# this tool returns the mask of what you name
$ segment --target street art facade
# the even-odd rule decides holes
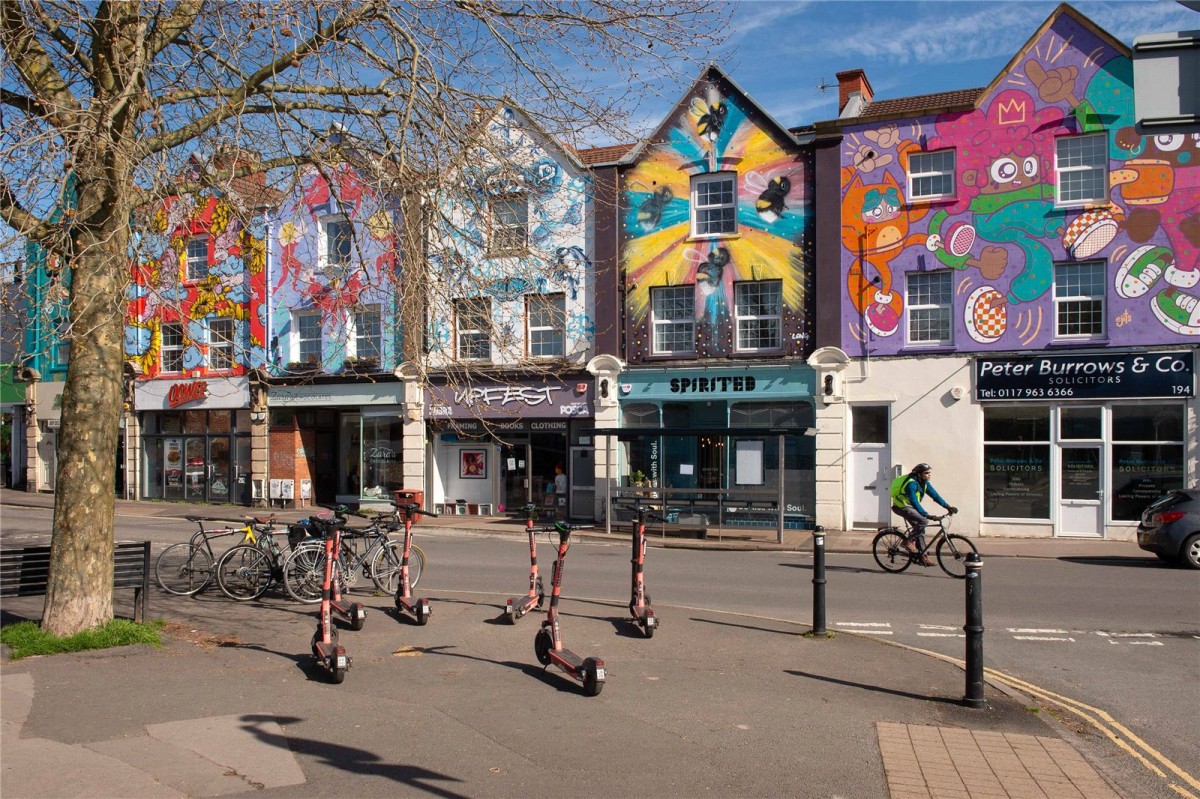
[[[590,356],[595,332],[594,274],[591,250],[592,194],[590,180],[582,165],[514,108],[500,108],[480,127],[481,144],[460,167],[455,194],[441,194],[429,249],[430,306],[428,335],[431,369],[470,362],[499,366],[555,362],[581,365]],[[472,329],[470,344],[460,337]]]
[[[666,358],[784,357],[804,354],[808,347],[812,256],[812,193],[810,156],[714,67],[710,67],[623,175],[622,234],[624,245],[621,258],[627,289],[627,357],[631,364]],[[675,331],[661,329],[656,343],[655,318],[661,328],[668,313]],[[760,282],[767,294],[736,286]],[[749,323],[749,313],[763,317],[764,326]],[[748,318],[739,337],[738,316]],[[761,335],[745,336],[752,327]]]
[[[314,168],[301,172],[280,204],[276,219],[270,272],[266,288],[271,304],[258,309],[258,315],[270,332],[266,353],[273,372],[280,374],[298,370],[335,373],[360,365],[370,370],[390,370],[396,363],[400,333],[397,310],[399,213],[393,198],[384,194],[349,163],[344,162],[324,173]]]
[[[233,194],[208,188],[196,194],[170,198],[140,220],[134,231],[130,254],[131,268],[125,336],[125,356],[144,377],[239,375],[265,364],[266,263],[268,231],[266,210],[247,207],[245,200]]]
[[[1200,136],[1139,137],[1134,131],[1132,69],[1128,51],[1069,13],[1057,13],[968,111],[843,126],[841,207],[843,304],[841,345],[849,355],[911,354],[923,348],[976,352],[1043,348],[1064,343],[1116,346],[1197,342],[1200,333]]]

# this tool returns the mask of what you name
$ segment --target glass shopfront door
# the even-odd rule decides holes
[[[529,472],[529,448],[527,443],[522,441],[504,444],[501,448],[500,464],[502,479],[503,502],[506,512],[520,514],[521,508],[529,502],[536,501],[534,494],[531,490]],[[545,486],[536,486],[540,490]]]
[[[1097,445],[1072,445],[1060,447],[1060,485],[1059,534],[1066,536],[1101,536],[1103,532],[1102,473],[1102,448]]]

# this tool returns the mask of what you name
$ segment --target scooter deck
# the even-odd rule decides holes
[[[506,614],[513,615],[519,618],[538,608],[540,604],[537,597],[520,596],[507,601],[505,609]]]
[[[552,660],[559,660],[569,667],[575,670],[581,669],[585,660],[573,652],[566,649],[560,650],[551,650],[550,653]]]
[[[332,612],[349,621],[355,621],[355,612],[357,612],[359,619],[366,619],[366,608],[359,603],[352,603],[344,605],[331,601],[330,606]]]

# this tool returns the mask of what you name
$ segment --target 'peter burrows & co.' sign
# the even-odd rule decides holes
[[[977,358],[975,368],[977,401],[1152,398],[1189,398],[1194,396],[1194,351],[1184,351],[1058,355],[1018,358]]]

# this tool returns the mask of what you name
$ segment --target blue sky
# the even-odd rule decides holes
[[[855,68],[864,68],[878,100],[981,86],[988,84],[1057,6],[1055,2],[833,2],[829,0],[762,0],[739,3],[733,13],[731,34],[710,58],[735,79],[766,111],[787,127],[836,117],[837,91],[835,72]],[[1200,28],[1200,14],[1169,0],[1142,2],[1076,2],[1071,5],[1127,44],[1146,33]],[[658,122],[688,84],[668,85],[654,86],[667,95],[660,103],[642,105],[651,127]],[[822,83],[832,85],[825,93],[817,88]],[[696,47],[704,47],[704,37],[698,37]]]

